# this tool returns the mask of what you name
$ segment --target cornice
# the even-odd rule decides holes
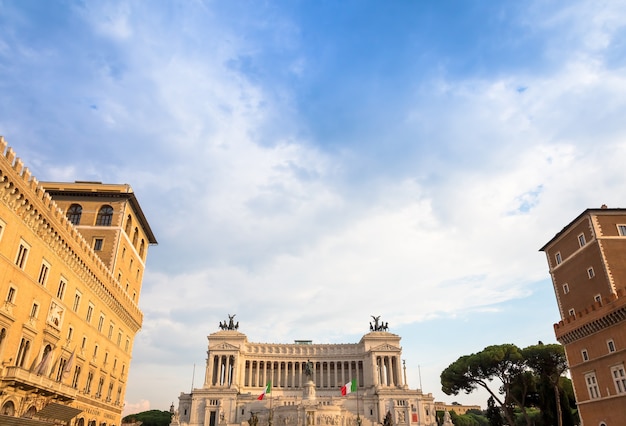
[[[67,219],[64,213],[57,205],[15,154],[12,148],[8,148],[4,138],[0,136],[0,201],[29,227],[35,236],[54,253],[119,317],[130,330],[137,332],[141,326],[143,315],[139,308],[125,292],[104,263],[93,251],[90,245]]]

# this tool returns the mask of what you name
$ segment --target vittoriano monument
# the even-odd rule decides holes
[[[406,368],[402,361],[401,337],[389,332],[388,323],[381,321],[381,317],[372,315],[369,330],[357,343],[316,344],[310,340],[297,340],[293,343],[264,343],[250,342],[234,320],[235,316],[228,314],[228,321],[220,322],[218,330],[208,335],[208,352],[203,385],[179,396],[178,409],[172,419],[171,426],[368,426],[381,425],[389,412],[396,426],[436,426],[433,394],[410,388],[406,380]]]

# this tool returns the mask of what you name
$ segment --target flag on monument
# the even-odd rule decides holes
[[[258,400],[263,400],[266,394],[272,393],[271,392],[271,381],[268,381],[267,385],[266,386],[261,394],[257,399]]]
[[[341,388],[341,392],[342,396],[345,396],[353,392],[356,392],[357,388],[356,379],[352,379],[351,381],[347,383]]]

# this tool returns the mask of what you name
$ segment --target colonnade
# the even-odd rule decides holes
[[[306,361],[299,361],[245,360],[242,366],[243,370],[240,378],[235,355],[216,355],[209,358],[207,368],[205,386],[224,386],[228,387],[234,384],[245,387],[264,387],[270,380],[274,388],[302,388],[307,380],[305,369]],[[371,358],[373,374],[365,374],[362,360],[340,361],[317,361],[312,363],[312,379],[318,389],[329,388],[340,388],[355,378],[359,387],[368,386],[372,383],[365,383],[366,377],[374,381],[374,385],[393,387],[403,385],[400,357],[391,355],[387,356],[382,355]]]
[[[280,361],[246,360],[245,365],[245,372],[242,383],[246,387],[263,387],[271,379],[273,387],[284,388],[302,388],[307,380],[305,372],[306,361]],[[362,386],[364,374],[362,361],[320,361],[312,363],[313,380],[317,388],[339,388],[352,379],[357,379],[357,383]]]
[[[376,372],[377,370],[376,384],[384,386],[403,386],[402,375],[400,369],[400,358],[397,356],[376,356]]]

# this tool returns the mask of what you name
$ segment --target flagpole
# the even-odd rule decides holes
[[[270,381],[268,386],[270,395],[270,408],[268,422],[268,426],[272,426],[273,420],[272,404],[273,400],[272,393],[272,382]]]
[[[355,379],[356,385],[357,407],[357,426],[361,426],[362,421],[360,417],[359,402],[359,393],[358,388],[359,390],[358,382],[359,381]]]

